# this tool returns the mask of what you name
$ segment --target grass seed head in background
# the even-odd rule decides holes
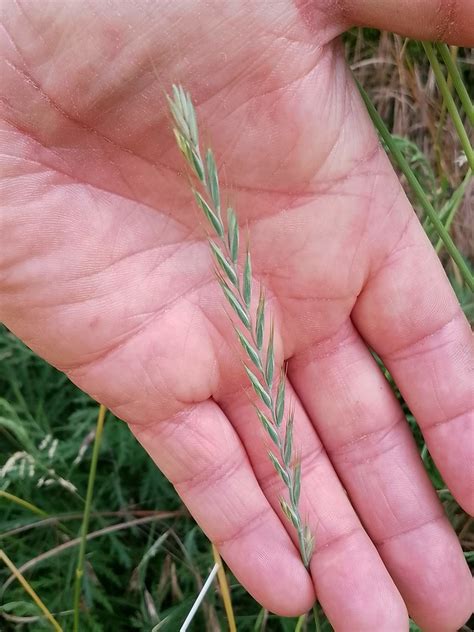
[[[236,334],[248,360],[244,367],[249,380],[264,410],[255,405],[256,415],[275,448],[268,451],[269,458],[288,491],[288,499],[280,498],[280,504],[283,512],[297,532],[301,556],[304,564],[308,568],[314,546],[314,539],[307,525],[303,523],[299,508],[301,485],[301,463],[293,454],[293,439],[294,411],[290,412],[286,421],[284,433],[282,426],[285,404],[285,370],[281,369],[277,387],[274,383],[275,368],[273,319],[267,319],[264,289],[260,289],[257,307],[254,314],[252,310],[252,270],[250,250],[247,246],[243,268],[238,265],[239,249],[239,228],[236,214],[232,208],[227,209],[227,229],[222,220],[220,187],[217,168],[212,150],[208,148],[203,159],[200,148],[196,113],[189,94],[180,86],[174,85],[168,103],[175,124],[174,133],[179,148],[188,165],[202,186],[202,193],[193,187],[194,197],[206,220],[213,237],[209,237],[209,244],[215,263],[218,280],[226,300],[242,324],[243,331],[235,326]],[[268,340],[264,351],[264,331],[267,326],[269,331]]]

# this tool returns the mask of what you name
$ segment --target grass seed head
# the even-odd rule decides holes
[[[201,190],[193,189],[195,200],[205,219],[212,236],[208,241],[215,265],[217,278],[227,302],[245,329],[245,334],[234,326],[239,341],[252,368],[244,364],[246,374],[261,405],[265,408],[265,412],[255,405],[256,414],[264,430],[276,448],[276,452],[268,451],[269,458],[288,491],[288,501],[282,498],[280,502],[282,510],[297,532],[302,560],[308,566],[313,548],[313,539],[308,526],[303,523],[299,509],[299,502],[301,486],[301,461],[293,459],[293,439],[294,411],[289,412],[283,441],[279,433],[284,419],[285,399],[285,370],[281,369],[276,398],[273,392],[273,381],[275,370],[274,331],[274,321],[270,318],[270,327],[266,351],[263,352],[266,315],[265,294],[261,286],[256,310],[252,310],[252,267],[250,250],[247,245],[244,257],[243,271],[239,266],[239,225],[234,209],[227,208],[227,230],[221,218],[221,196],[217,165],[212,150],[208,148],[205,153],[201,153],[196,114],[189,94],[180,86],[173,86],[172,97],[167,98],[175,126],[174,133],[181,153],[201,184]],[[200,158],[203,154],[206,158],[205,162]]]

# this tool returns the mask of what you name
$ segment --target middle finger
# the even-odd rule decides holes
[[[303,354],[290,362],[289,375],[321,437],[337,472],[347,491],[356,510],[405,600],[410,613],[419,625],[433,631],[458,628],[463,623],[471,604],[471,577],[459,544],[427,475],[400,406],[389,385],[354,326],[349,320],[337,335],[312,347]]]
[[[286,402],[291,402],[295,412],[294,431],[294,449],[301,460],[302,476],[300,508],[303,521],[308,523],[315,538],[315,549],[310,567],[317,596],[333,626],[340,632],[352,630],[399,632],[408,628],[408,620],[405,605],[389,574],[383,564],[375,547],[361,525],[310,421],[290,384],[287,383]],[[249,400],[249,392],[240,390],[219,403],[239,435],[245,447],[262,490],[296,542],[295,531],[281,511],[278,498],[287,496],[285,487],[270,461],[267,452],[268,442]]]

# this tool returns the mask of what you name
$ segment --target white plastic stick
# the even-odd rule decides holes
[[[218,571],[219,565],[216,563],[212,569],[208,577],[196,599],[192,607],[180,629],[180,632],[186,632],[199,607],[212,583],[213,580]]]

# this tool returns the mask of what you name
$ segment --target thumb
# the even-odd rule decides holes
[[[441,40],[451,44],[463,46],[474,46],[474,0],[343,0],[340,4],[345,19],[354,25],[373,27],[384,30],[393,31],[412,38],[426,40]]]

